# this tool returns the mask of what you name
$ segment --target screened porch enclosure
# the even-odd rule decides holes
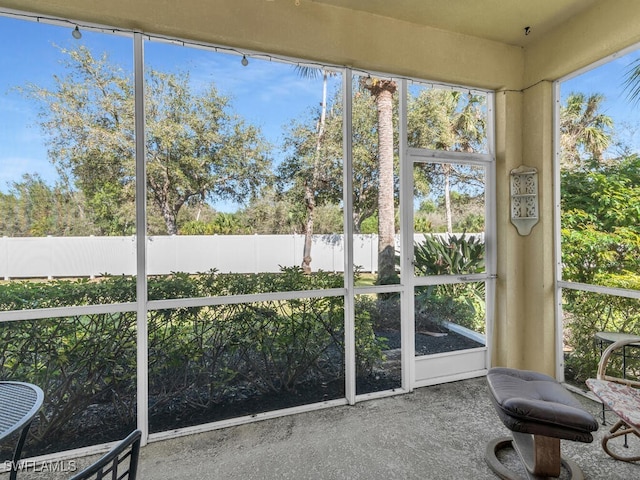
[[[149,440],[409,392],[418,386],[484,375],[489,364],[489,336],[495,265],[495,224],[489,219],[494,204],[493,99],[492,92],[330,65],[309,66],[294,59],[255,54],[239,56],[234,49],[162,37],[86,26],[79,40],[54,21],[40,23],[28,14],[5,14],[0,19],[5,29],[38,38],[24,56],[8,58],[16,72],[22,72],[9,99],[28,108],[20,115],[38,129],[37,142],[53,169],[1,174],[9,178],[0,207],[14,220],[2,222],[0,331],[4,339],[1,378],[34,382],[45,390],[45,403],[25,453],[29,456],[54,455],[73,448],[85,451],[120,438],[138,426]],[[28,68],[33,61],[46,66],[36,77]]]
[[[361,404],[344,410],[368,414],[378,401],[393,405],[394,425],[423,425],[395,402],[412,402],[411,391],[436,402],[442,383],[483,386],[481,377],[491,365],[536,370],[580,385],[599,354],[594,339],[600,331],[637,332],[637,152],[632,117],[626,128],[613,114],[627,99],[612,106],[597,101],[600,88],[610,91],[623,82],[611,69],[627,68],[639,41],[640,3],[631,0],[541,0],[536,2],[407,0],[152,1],[0,0],[0,332],[2,334],[1,379],[29,380],[43,387],[46,401],[27,443],[27,456],[48,459],[79,457],[104,448],[138,426],[143,444],[241,424],[243,429],[265,429],[269,419],[291,425],[281,416],[314,411],[323,420],[331,413],[320,409]],[[512,196],[512,172],[536,171],[536,191],[524,203],[535,205],[536,223],[528,233],[511,222],[515,205],[525,197]],[[581,141],[581,113],[607,128],[607,115],[615,120],[611,146],[604,150]],[[433,442],[439,430],[429,407],[419,411],[424,426],[420,439]],[[449,429],[459,418],[454,396],[439,417]],[[397,459],[413,451],[383,447]],[[362,459],[362,442],[350,442]]]

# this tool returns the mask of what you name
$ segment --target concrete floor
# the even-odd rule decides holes
[[[487,467],[484,459],[485,445],[492,438],[507,435],[508,431],[499,421],[492,407],[484,378],[480,378],[418,389],[410,394],[363,402],[353,406],[338,407],[253,423],[149,444],[142,449],[138,479],[142,480],[199,479],[250,480],[254,479],[337,480],[417,479],[426,480],[465,479],[492,480],[497,478]],[[601,427],[594,442],[590,444],[562,442],[563,454],[573,458],[583,470],[586,479],[627,480],[640,478],[640,465],[615,461],[606,455],[600,447],[600,439],[606,428]],[[22,472],[19,480],[67,478],[69,474],[60,476]],[[600,405],[581,397],[586,409],[598,416]],[[515,455],[507,455],[503,461],[519,468]],[[78,459],[80,469],[98,457]]]

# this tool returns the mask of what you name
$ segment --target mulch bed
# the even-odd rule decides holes
[[[432,334],[416,332],[415,337],[415,352],[417,356],[448,352],[473,348],[484,347],[485,345],[475,341],[465,336],[452,331],[445,332],[431,332]],[[378,331],[378,335],[388,339],[388,344],[390,349],[400,348],[400,331]]]
[[[218,404],[208,409],[189,409],[178,403],[174,408],[156,412],[150,412],[150,432],[158,432],[265,412],[330,400],[344,398],[344,378],[337,378],[328,382],[315,382],[311,384],[298,386],[294,391],[279,393],[271,393],[249,392],[241,398]],[[135,425],[113,427],[119,423],[104,411],[83,419],[83,426],[76,425],[74,435],[45,445],[31,445],[27,442],[23,457],[39,455],[117,440],[124,437]],[[397,389],[401,387],[400,351],[401,336],[399,330],[384,330],[376,333],[380,337],[387,338],[387,361],[382,367],[363,375],[359,375],[356,381],[356,393],[360,394]],[[417,332],[415,336],[416,356],[447,352],[485,346],[455,332],[448,331],[443,336]],[[0,452],[0,458],[8,458],[11,452],[3,448]],[[94,409],[100,409],[100,405],[94,405]]]

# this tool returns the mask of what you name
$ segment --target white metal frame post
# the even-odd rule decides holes
[[[485,268],[489,277],[485,280],[486,330],[486,340],[487,350],[486,365],[492,367],[493,336],[495,316],[497,269],[497,188],[495,142],[495,93],[491,92],[487,94],[487,143],[490,160],[486,168],[485,209],[485,251],[486,255]]]
[[[136,179],[136,261],[137,329],[137,424],[142,433],[142,445],[146,445],[149,433],[148,414],[148,340],[146,263],[147,259],[146,240],[146,171],[145,128],[144,75],[144,46],[142,33],[134,33],[134,78],[135,100],[135,145]]]
[[[352,145],[353,136],[352,131],[352,69],[346,69],[343,74],[343,176],[344,260],[344,283],[345,291],[344,300],[345,362],[345,395],[349,404],[353,405],[356,400],[356,381],[355,322],[355,295],[353,249],[353,168]]]
[[[414,292],[413,247],[413,164],[408,154],[407,128],[408,114],[408,107],[407,103],[408,89],[407,80],[403,78],[400,82],[399,109],[399,159],[400,193],[399,212],[401,220],[401,229],[400,234],[401,244],[400,267],[402,288],[401,293],[401,330],[402,388],[407,391],[412,391],[415,381],[415,351]]]

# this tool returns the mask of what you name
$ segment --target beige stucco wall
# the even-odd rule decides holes
[[[293,0],[272,1],[254,0],[112,0],[108,2],[93,0],[0,0],[0,7],[37,12],[77,20],[229,46],[371,70],[485,88],[519,88],[522,81],[523,57],[521,48],[382,17],[307,1],[295,6]]]
[[[522,164],[522,131],[523,105],[521,92],[512,91],[497,93],[495,98],[496,112],[496,160],[497,164],[496,181],[498,258],[496,288],[496,311],[493,329],[493,364],[523,369],[525,362],[524,356],[526,339],[523,334],[523,321],[527,316],[524,302],[520,301],[524,287],[524,273],[521,261],[517,260],[522,258],[523,242],[510,222],[510,208],[504,208],[510,204],[510,193],[509,172]]]
[[[372,15],[305,1],[296,7],[293,1],[205,0],[112,0],[108,2],[95,0],[0,0],[0,7],[34,12],[116,27],[189,39],[357,68],[497,90],[496,99],[497,220],[499,253],[493,363],[554,373],[556,348],[553,283],[553,112],[552,81],[605,56],[640,41],[640,0],[603,0],[543,38],[536,39],[525,49]],[[509,171],[523,163],[539,169],[540,201],[540,222],[528,237],[519,236],[509,220]]]
[[[601,0],[584,13],[572,19],[564,25],[542,38],[535,41],[525,50],[525,64],[524,86],[532,85],[543,79],[555,80],[626,48],[640,42],[640,0]]]
[[[509,332],[521,332],[515,348],[502,344],[496,350],[494,358],[495,363],[543,371],[550,374],[556,373],[556,336],[554,278],[555,259],[553,248],[554,229],[553,124],[554,105],[553,81],[629,47],[640,41],[640,3],[636,0],[603,0],[543,38],[536,41],[525,49],[525,65],[522,101],[522,162],[539,169],[540,222],[528,237],[515,238],[512,231],[502,229],[500,238],[509,253],[502,261],[516,262],[519,267],[519,289],[514,294],[519,300],[521,317],[517,318],[508,315],[498,316],[498,323]],[[520,118],[513,110],[504,113],[518,122]],[[506,298],[515,298],[505,290]]]
[[[524,91],[497,93],[496,98],[496,138],[498,229],[498,278],[494,335],[493,364],[541,371],[554,375],[556,366],[555,355],[556,347],[554,299],[554,247],[553,150],[553,83],[543,82]],[[534,167],[538,170],[539,221],[528,235],[522,237],[510,222],[510,171],[522,165]]]

